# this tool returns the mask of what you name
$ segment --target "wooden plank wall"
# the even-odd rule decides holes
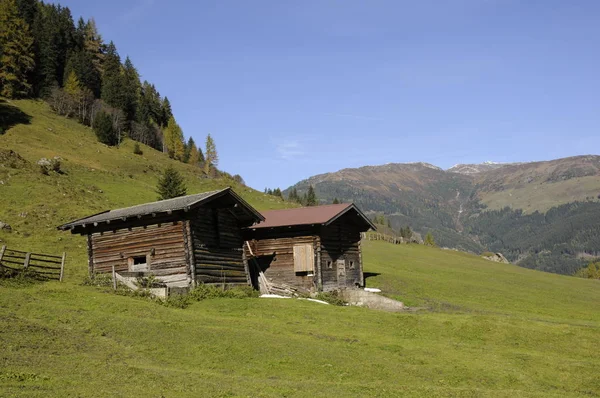
[[[246,270],[246,265],[243,253],[243,241],[237,219],[228,209],[206,208],[201,208],[191,221],[191,225],[196,275],[196,282],[208,284],[247,285],[249,280]]]
[[[357,284],[361,285],[363,283],[361,259],[360,252],[360,231],[355,227],[345,222],[341,219],[331,225],[322,229],[321,234],[321,264],[323,291],[329,291],[345,287],[353,287]],[[337,260],[344,260],[346,271],[346,277],[342,280],[338,280]],[[354,269],[349,269],[350,261],[354,261]],[[331,261],[331,268],[328,267],[328,261]]]
[[[189,274],[189,268],[186,262],[184,235],[184,225],[181,221],[159,224],[91,234],[90,245],[93,271],[97,273],[111,272],[113,264],[117,272],[128,271],[128,258],[136,256],[148,256],[149,271],[158,277],[163,277],[171,283],[179,283],[190,280]],[[149,255],[154,248],[154,256]]]
[[[271,256],[275,253],[277,253],[264,272],[265,276],[273,283],[283,283],[304,290],[315,290],[318,278],[318,271],[315,260],[315,270],[313,276],[308,276],[307,273],[296,273],[294,269],[294,245],[301,244],[312,244],[315,252],[319,244],[319,240],[318,236],[312,235],[292,236],[299,232],[287,232],[280,230],[276,233],[281,238],[266,238],[252,241],[251,245],[255,256]],[[302,231],[308,235],[311,231]],[[262,266],[266,265],[261,261]]]

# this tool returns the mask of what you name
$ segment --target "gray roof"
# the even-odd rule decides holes
[[[228,191],[239,201],[247,207],[251,212],[255,214],[257,219],[262,220],[264,219],[261,214],[244,201],[229,187],[224,189],[184,196],[160,201],[142,204],[130,207],[106,211],[67,223],[58,227],[58,229],[67,230],[86,224],[90,224],[118,220],[124,220],[128,218],[157,213],[164,213],[181,210],[188,209],[203,202],[212,197]]]

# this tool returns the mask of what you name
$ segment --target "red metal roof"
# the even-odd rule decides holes
[[[326,224],[335,219],[353,207],[357,212],[370,226],[374,227],[368,218],[361,213],[355,205],[346,203],[347,204],[337,204],[298,208],[266,211],[261,212],[265,220],[249,228],[254,229],[270,228],[301,225]]]

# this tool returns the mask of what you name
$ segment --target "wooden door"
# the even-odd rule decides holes
[[[338,285],[340,287],[346,287],[346,263],[345,259],[338,259],[336,262],[337,275]]]
[[[311,276],[314,272],[314,249],[312,244],[298,244],[293,246],[294,268],[295,273],[305,273]]]

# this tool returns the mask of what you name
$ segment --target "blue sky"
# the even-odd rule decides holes
[[[200,144],[210,132],[216,140],[222,170],[242,175],[250,186],[258,189],[287,186],[312,175],[352,167],[398,162],[426,161],[447,169],[454,164],[492,160],[502,162],[540,160],[599,152],[600,140],[600,1],[440,0],[436,1],[366,0],[217,0],[213,1],[107,0],[102,1],[64,0],[59,3],[70,7],[74,17],[94,17],[105,41],[114,40],[123,60],[128,54],[144,79],[154,82],[161,94],[168,96],[186,137],[192,136]]]

